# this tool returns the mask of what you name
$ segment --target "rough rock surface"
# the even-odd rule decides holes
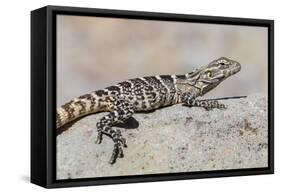
[[[262,94],[255,94],[243,99],[220,100],[227,106],[227,110],[221,110],[215,109],[207,112],[204,108],[193,107],[191,108],[185,107],[180,104],[164,108],[148,113],[136,113],[128,122],[123,125],[118,126],[127,141],[128,148],[124,148],[124,158],[119,158],[113,166],[108,163],[112,152],[113,146],[112,140],[105,135],[102,144],[94,144],[97,135],[96,130],[96,122],[107,113],[100,113],[87,116],[64,128],[65,131],[57,136],[57,179],[65,179],[128,175],[163,173],[182,172],[230,169],[263,167],[267,167],[268,149],[267,97]]]

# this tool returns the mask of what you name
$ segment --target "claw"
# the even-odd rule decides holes
[[[95,143],[97,144],[101,144],[102,142],[102,133],[98,133],[97,139],[96,139]]]
[[[120,158],[123,158],[124,156],[124,154],[122,148],[120,146],[119,151],[118,157]]]
[[[207,111],[210,111],[214,108],[209,107],[205,107],[203,108]]]
[[[116,162],[116,157],[115,159],[111,157],[111,158],[108,163],[112,165]]]
[[[118,156],[120,152],[119,148],[120,149],[120,147],[118,145],[118,143],[115,143],[113,151],[111,157],[109,161],[109,164],[114,164],[115,163]]]
[[[119,156],[120,159],[121,158],[125,157],[124,156],[123,150],[119,142],[117,141],[114,145],[113,151],[111,157],[109,161],[110,164],[114,164]]]

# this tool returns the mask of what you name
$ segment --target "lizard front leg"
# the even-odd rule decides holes
[[[200,100],[196,99],[192,96],[187,93],[182,97],[183,99],[183,104],[184,106],[193,107],[202,107],[206,109],[207,110],[211,110],[215,108],[221,109],[225,109],[226,107],[225,105],[218,102],[218,100]]]
[[[126,148],[126,142],[125,138],[123,138],[121,133],[120,130],[118,130],[111,127],[115,124],[122,122],[126,120],[132,116],[134,112],[133,106],[128,102],[124,100],[120,99],[114,99],[114,100],[110,102],[109,109],[113,110],[107,115],[101,118],[99,122],[97,124],[98,134],[97,138],[96,143],[100,144],[102,141],[102,136],[103,134],[107,135],[112,138],[113,142],[114,142],[114,146],[111,158],[109,162],[111,164],[115,163],[117,157],[123,157],[123,151],[122,146]]]

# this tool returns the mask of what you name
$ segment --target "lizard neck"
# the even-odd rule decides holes
[[[178,91],[179,95],[179,101],[180,103],[185,101],[188,97],[189,100],[190,98],[194,99],[198,97],[199,96],[201,96],[201,93],[200,89],[194,86],[187,84],[177,84],[176,87]]]

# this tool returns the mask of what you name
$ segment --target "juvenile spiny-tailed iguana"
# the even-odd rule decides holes
[[[170,105],[181,103],[187,106],[193,106],[202,107],[208,110],[215,108],[223,109],[226,107],[215,100],[199,100],[195,98],[202,96],[214,88],[225,79],[240,71],[241,66],[238,62],[222,57],[190,73],[181,75],[162,75],[146,77],[142,77],[128,80],[106,88],[102,90],[98,90],[84,95],[74,99],[63,105],[57,109],[56,122],[56,127],[59,128],[71,121],[82,116],[98,112],[105,111],[109,112],[106,116],[102,117],[96,125],[98,134],[96,141],[99,145],[102,141],[103,135],[105,134],[112,138],[114,145],[113,152],[109,163],[114,164],[118,156],[123,158],[123,152],[122,147],[126,147],[126,140],[122,136],[121,132],[113,127],[114,124],[123,122],[132,116],[136,112],[153,110]]]

